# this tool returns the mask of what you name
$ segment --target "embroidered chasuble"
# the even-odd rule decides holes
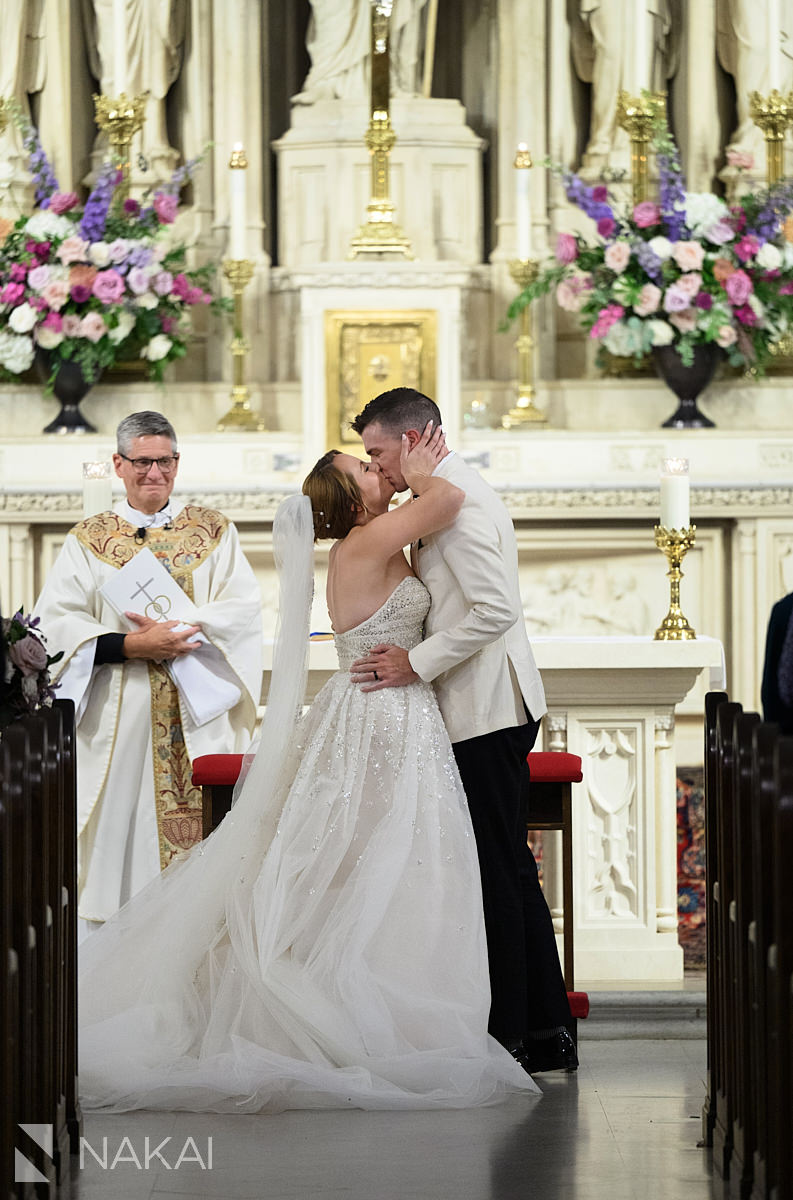
[[[191,783],[192,758],[204,753],[243,752],[250,743],[261,686],[262,644],[260,593],[255,577],[240,549],[236,529],[221,513],[198,506],[174,507],[169,523],[140,528],[129,522],[134,511],[121,504],[118,511],[104,513],[78,523],[68,535],[36,606],[51,648],[64,648],[60,694],[74,698],[77,709],[79,916],[88,921],[104,921],[177,855],[201,839],[201,794]],[[146,546],[197,607],[196,625],[221,653],[242,691],[241,699],[228,711],[197,727],[165,667],[140,660],[94,665],[95,639],[103,633],[130,631],[98,590],[112,575]]]

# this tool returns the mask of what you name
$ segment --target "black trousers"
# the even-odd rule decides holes
[[[490,1033],[502,1043],[511,1044],[528,1034],[567,1025],[571,1017],[550,914],[540,886],[536,863],[527,843],[529,776],[527,758],[540,726],[531,719],[527,725],[500,730],[452,744],[469,806],[480,864],[491,984]]]

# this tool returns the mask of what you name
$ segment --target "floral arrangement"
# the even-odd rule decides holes
[[[605,185],[589,187],[573,173],[561,172],[566,195],[594,221],[599,240],[595,245],[569,233],[558,234],[556,260],[513,302],[508,315],[513,318],[525,304],[554,288],[557,302],[567,311],[578,313],[585,330],[611,354],[640,360],[653,348],[674,343],[684,364],[692,364],[695,346],[713,342],[725,351],[732,365],[762,371],[772,356],[772,346],[793,329],[793,182],[786,180],[730,206],[714,194],[686,192],[678,151],[662,119],[653,134],[659,174],[659,202],[645,201],[621,210]],[[753,164],[737,153],[729,164],[741,170]]]
[[[169,241],[168,232],[177,215],[178,193],[200,160],[196,158],[181,168],[144,204],[129,198],[119,205],[114,196],[122,175],[114,164],[105,164],[84,206],[73,192],[61,192],[35,129],[18,116],[35,184],[35,211],[14,221],[0,217],[0,377],[18,376],[32,365],[37,348],[47,352],[52,380],[63,361],[77,362],[90,383],[119,359],[145,359],[150,377],[161,381],[166,364],[184,356],[192,331],[190,309],[199,304],[226,311],[228,301],[212,298],[212,265],[190,270],[186,267],[187,246]]]
[[[51,657],[47,652],[45,639],[39,628],[39,619],[24,615],[21,609],[12,617],[0,619],[0,637],[3,643],[5,662],[5,672],[0,684],[0,730],[14,720],[43,706],[51,707],[57,686],[50,683],[49,667],[63,658],[63,650]]]

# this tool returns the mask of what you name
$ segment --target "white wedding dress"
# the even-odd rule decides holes
[[[350,682],[349,664],[381,640],[410,648],[419,641],[430,599],[422,583],[408,576],[369,620],[336,638],[340,667],[301,719],[267,729],[232,810],[209,840],[175,863],[80,948],[80,1088],[83,1107],[119,1111],[138,1108],[249,1112],[321,1107],[402,1108],[460,1107],[494,1102],[510,1092],[538,1093],[534,1082],[486,1032],[490,997],[478,866],[473,833],[452,750],[429,684],[364,693]],[[303,683],[299,652],[289,673]]]

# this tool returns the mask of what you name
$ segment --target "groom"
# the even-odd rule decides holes
[[[492,993],[489,1030],[529,1072],[578,1067],[575,1046],[566,1027],[571,1018],[550,916],[539,885],[537,867],[526,840],[529,772],[526,760],[546,709],[542,684],[525,631],[519,592],[517,547],[511,518],[495,491],[458,455],[448,451],[435,471],[467,493],[455,524],[426,538],[412,548],[412,566],[429,590],[432,602],[425,626],[425,641],[410,651],[382,644],[352,665],[352,677],[366,692],[422,680],[433,683],[467,796],[479,854]],[[367,454],[398,492],[408,488],[399,466],[403,433],[411,450],[429,421],[440,425],[441,415],[433,401],[414,389],[400,386],[371,400],[351,425],[362,438]]]

